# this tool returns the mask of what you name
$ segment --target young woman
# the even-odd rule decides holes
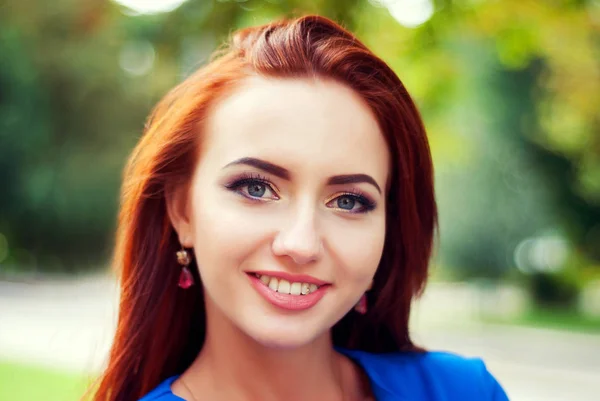
[[[110,359],[95,394],[95,400],[109,401],[334,400],[507,400],[506,395],[481,361],[420,349],[410,339],[408,325],[411,302],[425,285],[436,220],[431,156],[425,132],[415,104],[394,72],[350,33],[326,18],[310,16],[242,30],[233,35],[229,48],[174,89],[157,105],[125,171],[115,261],[122,285],[119,321]]]

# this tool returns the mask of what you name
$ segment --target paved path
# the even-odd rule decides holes
[[[490,370],[504,386],[513,401],[600,401],[600,336],[545,330],[474,324],[472,306],[477,303],[464,287],[432,286],[416,309],[413,327],[415,341],[431,349],[451,350],[464,355],[482,357]],[[0,360],[14,360],[45,365],[76,371],[94,372],[101,368],[113,334],[117,303],[117,291],[112,279],[105,277],[89,277],[84,279],[29,283],[0,282]]]

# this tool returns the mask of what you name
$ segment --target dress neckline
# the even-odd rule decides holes
[[[335,351],[347,357],[360,369],[362,374],[368,381],[371,393],[374,396],[375,400],[384,400],[391,395],[395,394],[390,390],[385,387],[385,381],[380,378],[376,371],[371,368],[371,358],[375,357],[375,355],[362,351],[356,350],[352,350],[339,347],[334,347]],[[162,383],[164,391],[173,396],[178,401],[184,401],[186,400],[174,394],[171,388],[172,384],[180,377],[180,374],[169,377]]]

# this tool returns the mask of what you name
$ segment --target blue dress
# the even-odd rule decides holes
[[[369,378],[372,391],[377,401],[507,401],[508,398],[502,388],[492,375],[488,372],[483,362],[479,359],[468,359],[450,353],[440,352],[373,354],[360,351],[337,349],[361,366]],[[163,382],[139,401],[183,401],[171,392],[170,386],[179,376],[173,376]]]

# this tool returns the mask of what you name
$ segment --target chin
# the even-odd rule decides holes
[[[323,334],[307,326],[299,328],[294,325],[285,327],[283,322],[275,325],[265,325],[259,328],[255,327],[250,328],[245,332],[255,341],[266,348],[281,349],[293,349],[302,347],[313,342]]]
[[[295,337],[279,338],[272,337],[268,337],[256,338],[255,339],[261,346],[272,349],[289,350],[297,349],[307,345],[314,341],[314,338],[303,338],[296,336]]]

